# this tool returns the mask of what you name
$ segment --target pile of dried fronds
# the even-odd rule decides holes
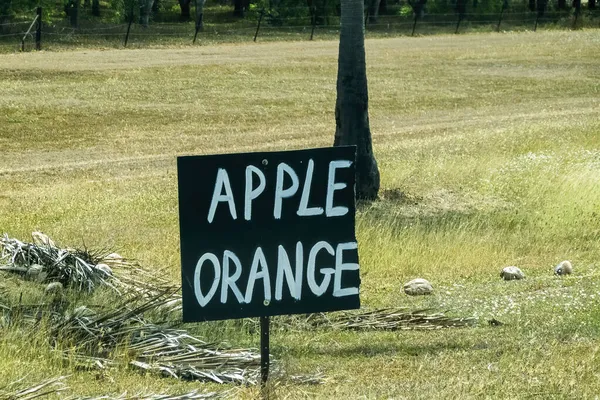
[[[30,279],[40,282],[59,282],[63,285],[90,292],[100,285],[112,287],[114,278],[110,269],[99,263],[98,257],[89,252],[75,249],[62,249],[56,246],[53,241],[46,236],[37,232],[33,233],[35,243],[22,242],[16,239],[11,239],[5,234],[0,240],[0,270],[16,273]]]
[[[29,243],[10,238],[5,233],[0,240],[0,270],[18,274],[27,279],[42,283],[53,282],[60,282],[63,286],[73,288],[77,290],[91,292],[99,286],[108,287],[124,298],[148,300],[168,291],[172,292],[170,300],[161,304],[163,313],[181,310],[181,297],[176,291],[176,286],[163,278],[159,271],[150,272],[135,262],[125,259],[119,255],[108,251],[66,248],[60,248],[45,234],[38,232],[32,232],[33,242]]]
[[[219,383],[230,382],[244,384],[255,384],[259,378],[260,356],[256,351],[244,349],[233,349],[221,344],[211,344],[192,336],[185,331],[152,324],[143,318],[143,313],[161,306],[170,301],[170,293],[166,293],[134,307],[124,304],[113,311],[102,313],[95,313],[81,306],[71,315],[55,323],[52,327],[51,337],[63,344],[67,343],[77,348],[74,359],[71,354],[64,354],[69,358],[89,367],[101,367],[110,366],[113,362],[110,357],[119,346],[127,348],[130,366],[180,379],[210,381]]]

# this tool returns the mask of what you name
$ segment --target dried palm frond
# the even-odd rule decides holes
[[[12,388],[22,381],[22,379],[11,383],[7,387],[0,389],[0,399],[21,400],[29,400],[57,393],[66,389],[67,388],[63,381],[67,377],[63,376],[48,379],[32,386],[25,388],[12,390]]]
[[[322,313],[282,316],[272,319],[272,329],[299,330],[308,330],[316,328],[342,329],[349,330],[430,330],[446,328],[463,328],[475,325],[478,320],[474,317],[450,317],[442,312],[437,312],[433,309],[425,309],[413,310],[403,307],[374,309],[366,309],[328,313]],[[248,318],[248,323],[252,323],[258,326],[258,322]]]
[[[176,378],[210,381],[221,383],[228,382],[247,384],[256,384],[259,373],[260,356],[256,351],[244,349],[234,349],[227,346],[208,343],[184,331],[152,324],[143,318],[143,313],[171,300],[168,291],[140,305],[133,306],[125,304],[115,310],[99,314],[81,314],[76,312],[54,325],[50,336],[61,342],[69,341],[79,347],[79,360],[88,365],[106,364],[99,360],[106,358],[120,345],[125,345],[134,360],[129,363],[136,368],[159,373]],[[89,359],[82,359],[82,353]]]
[[[361,310],[327,314],[322,313],[310,315],[305,319],[304,323],[314,327],[320,327],[324,326],[335,329],[362,330],[429,330],[447,328],[459,328],[473,326],[478,320],[473,317],[449,317],[445,314],[431,309],[410,310],[406,308],[384,308],[386,309]]]

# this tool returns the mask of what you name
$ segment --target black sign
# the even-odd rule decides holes
[[[360,308],[359,289],[360,282],[357,245],[355,234],[355,146],[294,151],[178,157],[178,172],[183,304],[183,321],[189,322],[259,316],[316,312]]]

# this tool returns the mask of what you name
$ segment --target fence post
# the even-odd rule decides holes
[[[195,32],[193,40],[193,44],[197,43],[196,42],[197,36],[200,29],[200,16],[198,16],[196,20],[195,28]]]
[[[317,15],[317,10],[316,6],[313,5],[311,8],[312,8],[312,28],[310,38],[311,42],[313,39],[314,33],[316,25]]]
[[[498,22],[496,31],[499,32],[501,23],[502,22],[503,14],[508,6],[508,0],[504,0]]]
[[[259,16],[259,19],[257,24],[257,28],[254,36],[253,41],[256,42],[260,27],[262,19],[264,15],[264,9],[261,9]]]
[[[124,43],[124,47],[128,46],[127,45],[130,32],[130,29],[133,22],[134,16],[134,7],[132,6],[131,10],[130,17],[127,30],[125,39]]]
[[[414,36],[418,19],[418,15],[415,11],[415,15],[412,29],[411,36]]]
[[[37,15],[36,37],[35,42],[36,50],[41,50],[41,40],[42,20],[42,8],[38,6],[36,11]]]

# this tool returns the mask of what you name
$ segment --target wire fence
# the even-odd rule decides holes
[[[339,34],[339,15],[319,15],[316,10],[305,7],[287,7],[274,13],[267,10],[254,8],[245,12],[244,18],[221,18],[224,14],[220,10],[220,18],[211,18],[210,10],[206,10],[201,31],[196,21],[166,22],[157,17],[150,19],[147,25],[141,24],[139,19],[111,10],[103,10],[103,19],[94,19],[84,14],[74,23],[73,19],[65,18],[42,22],[39,26],[39,32],[26,33],[35,17],[35,9],[29,20],[17,20],[7,15],[0,15],[0,51],[26,51],[35,48],[36,33],[41,39],[41,47],[46,48],[77,46],[81,47],[94,46],[116,47],[129,46],[140,47],[167,44],[234,42],[269,40],[311,40],[320,38],[327,39],[335,37]],[[365,14],[365,29],[367,37],[398,35],[425,35],[429,34],[550,29],[600,28],[600,11],[584,9],[529,11],[526,3],[519,3],[511,8],[505,7],[496,12],[428,13],[401,13],[397,10],[376,16]]]

